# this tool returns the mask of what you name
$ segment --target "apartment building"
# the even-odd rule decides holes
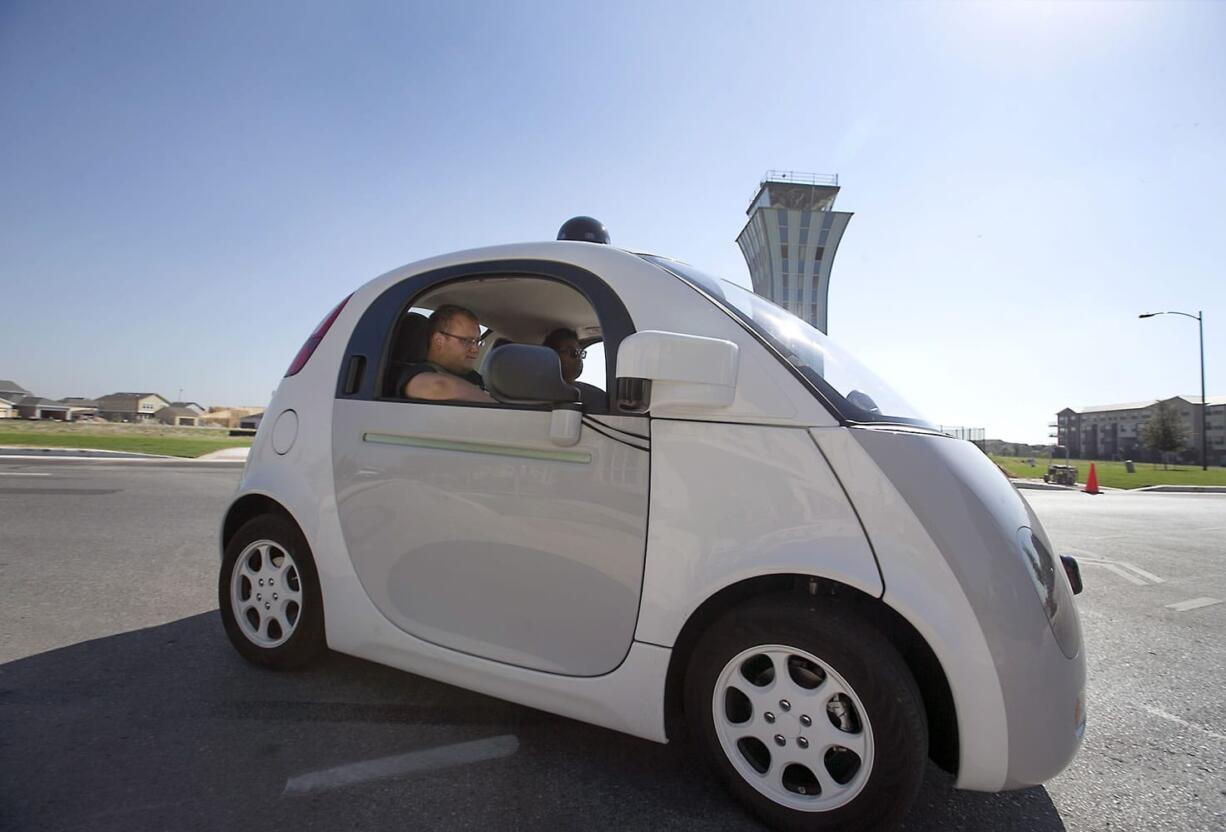
[[[1144,446],[1140,438],[1140,430],[1163,402],[1171,406],[1186,429],[1189,439],[1183,451],[1176,456],[1182,461],[1192,463],[1200,461],[1201,435],[1203,431],[1201,397],[1197,396],[1177,396],[1167,399],[1085,407],[1079,410],[1068,407],[1059,412],[1055,423],[1057,443],[1068,448],[1071,456],[1084,459],[1113,459],[1156,460],[1157,454]],[[1211,465],[1226,465],[1226,396],[1209,396],[1206,403],[1207,435],[1207,458]]]

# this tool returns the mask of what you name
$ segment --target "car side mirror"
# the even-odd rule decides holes
[[[618,347],[617,375],[620,404],[623,410],[645,411],[649,408],[654,412],[673,407],[704,409],[726,407],[734,401],[739,367],[739,347],[728,340],[659,331],[641,331],[626,337]]]
[[[563,381],[560,360],[555,351],[546,347],[517,344],[507,344],[496,348],[489,354],[485,367],[485,379],[487,390],[497,401],[510,404],[537,405],[578,402],[580,398],[579,390]]]

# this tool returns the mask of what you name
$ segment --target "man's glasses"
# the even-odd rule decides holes
[[[563,348],[556,350],[559,354],[569,356],[574,359],[582,359],[587,357],[587,349],[571,348]]]
[[[471,338],[455,335],[446,331],[438,330],[439,334],[461,341],[468,349],[473,350],[479,349],[481,341],[480,338]]]

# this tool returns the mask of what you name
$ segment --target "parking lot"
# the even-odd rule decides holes
[[[307,671],[281,675],[245,664],[226,642],[216,611],[216,525],[239,476],[238,468],[160,467],[90,463],[0,462],[0,829],[27,830],[497,828],[534,829],[759,829],[688,755],[684,744],[657,745],[339,655]],[[1058,549],[1081,558],[1086,589],[1079,599],[1088,653],[1090,721],[1082,751],[1067,771],[1045,787],[999,795],[953,792],[949,776],[931,767],[907,830],[1219,830],[1226,827],[1226,563],[1226,495],[1028,492]],[[380,760],[401,759],[395,775],[380,776]]]

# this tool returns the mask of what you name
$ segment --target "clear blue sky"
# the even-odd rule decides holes
[[[829,331],[936,421],[987,426],[989,436],[1042,442],[1058,408],[1198,392],[1195,322],[1175,317],[1137,320],[1139,311],[1205,309],[1209,393],[1226,395],[1226,92],[1226,4],[898,4],[529,3],[9,2],[0,11],[0,374],[50,398],[143,389],[211,404],[264,404],[301,342],[321,316],[354,287],[395,266],[457,248],[552,237],[563,219],[582,212],[604,219],[619,246],[665,253],[748,284],[736,238],[758,181],[768,167],[839,174],[839,209],[855,212],[833,267]]]

